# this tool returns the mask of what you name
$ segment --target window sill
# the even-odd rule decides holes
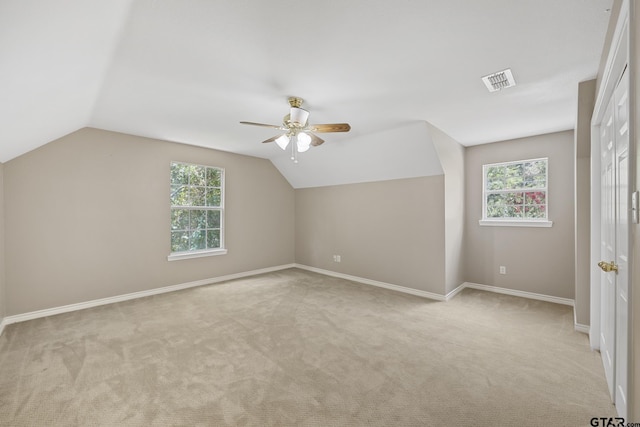
[[[552,227],[554,221],[542,220],[523,221],[495,220],[479,220],[479,226],[487,226],[510,227]]]
[[[199,258],[204,257],[223,255],[227,254],[227,249],[213,249],[209,250],[205,250],[186,252],[180,252],[172,253],[167,257],[168,261],[173,261],[185,259]]]

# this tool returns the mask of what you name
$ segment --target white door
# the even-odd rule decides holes
[[[614,191],[615,181],[615,154],[613,104],[613,98],[605,113],[600,130],[601,152],[601,242],[600,257],[603,262],[615,261],[615,195]],[[602,271],[601,276],[601,306],[600,349],[607,381],[612,400],[614,399],[615,382],[615,287],[616,277],[614,273]]]
[[[627,411],[628,339],[628,329],[629,213],[629,139],[628,86],[627,73],[624,71],[605,113],[600,130],[601,154],[601,260],[599,264],[603,271],[601,275],[601,322],[600,349],[611,396],[621,417],[626,417]]]
[[[628,324],[629,248],[629,219],[630,215],[629,166],[629,113],[628,90],[629,84],[626,71],[624,72],[614,94],[615,106],[614,116],[616,163],[616,263],[618,268],[615,291],[615,312],[616,326],[615,353],[616,357],[615,368],[615,402],[618,413],[621,417],[627,418],[627,388],[628,366]]]

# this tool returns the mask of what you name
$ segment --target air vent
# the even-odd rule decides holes
[[[490,92],[498,91],[507,88],[512,87],[516,85],[511,69],[507,69],[482,77],[482,80]]]

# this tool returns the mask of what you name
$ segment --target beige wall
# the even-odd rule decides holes
[[[574,171],[573,131],[562,132],[476,146],[467,147],[465,160],[466,176],[466,280],[470,282],[528,292],[573,299],[575,279],[574,268]],[[502,227],[480,226],[478,222],[482,215],[482,164],[510,161],[539,157],[549,157],[549,217],[554,223],[552,228]],[[499,275],[500,265],[506,266],[507,275]]]
[[[11,315],[247,271],[286,264],[294,263],[294,190],[268,160],[249,157],[202,148],[93,129],[83,129],[8,162],[4,165],[7,314]],[[169,165],[172,160],[224,167],[226,175],[226,237],[227,255],[169,262]]]
[[[591,189],[590,181],[591,129],[591,122],[595,101],[596,79],[578,83],[578,98],[576,126],[574,135],[575,177],[575,293],[575,303],[574,307],[576,323],[583,325],[590,325],[590,245],[591,199],[590,195]]]
[[[3,182],[4,172],[4,165],[0,162],[0,323],[5,316],[6,310],[5,295],[6,295],[5,272],[4,229],[4,186]]]
[[[445,175],[445,199],[444,203],[445,213],[445,292],[448,293],[452,291],[464,282],[464,235],[465,203],[465,170],[464,166],[465,150],[459,143],[434,126],[428,125],[430,135],[433,141]]]
[[[439,176],[302,189],[296,189],[296,233],[296,263],[439,294],[445,294],[444,213],[444,177]],[[333,254],[341,255],[341,263],[333,262]]]

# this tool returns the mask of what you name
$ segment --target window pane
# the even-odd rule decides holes
[[[202,166],[191,165],[190,185],[195,186],[205,186],[206,180],[206,168]]]
[[[525,217],[528,218],[545,218],[546,216],[546,205],[536,205],[532,206],[526,206],[525,209]]]
[[[506,178],[505,183],[505,189],[519,189],[523,187],[523,180],[522,176],[514,176]]]
[[[212,206],[219,207],[221,204],[221,189],[217,188],[207,188],[206,198],[207,206]]]
[[[211,210],[207,211],[207,228],[220,228],[220,211],[214,210]]]
[[[195,250],[206,249],[206,230],[196,230],[191,232],[191,236],[189,248],[191,250]]]
[[[176,252],[185,251],[189,250],[189,237],[188,232],[181,231],[171,232],[171,252]]]
[[[523,193],[519,192],[516,193],[507,193],[503,195],[503,196],[505,200],[506,204],[513,205],[523,204]]]
[[[546,186],[546,177],[542,175],[538,175],[538,176],[527,177],[524,183],[526,188],[545,188]]]
[[[487,168],[486,176],[487,188],[489,190],[499,190],[504,188],[505,171],[504,167],[499,167],[494,166]]]
[[[204,210],[190,210],[190,224],[189,228],[191,230],[206,229],[207,212]]]
[[[189,169],[188,165],[177,163],[171,163],[171,185],[187,185],[189,176]]]
[[[191,187],[190,190],[190,206],[205,206],[205,188],[203,187]]]
[[[173,209],[171,211],[171,230],[187,230],[189,227],[189,210]]]
[[[220,230],[208,230],[207,233],[207,247],[210,248],[219,248],[220,246]]]
[[[496,194],[492,193],[487,196],[487,207],[492,207],[503,206],[506,204],[505,195],[503,194]]]
[[[547,187],[546,186],[546,176],[544,175],[538,175],[532,178],[534,182],[536,187],[541,188]]]
[[[525,193],[525,204],[529,205],[532,204],[546,204],[546,196],[545,192],[529,192]]]
[[[487,198],[487,217],[494,218],[499,218],[505,216],[506,202],[506,194],[489,194]]]
[[[524,176],[545,175],[546,173],[546,166],[547,160],[539,160],[531,162],[524,162]]]
[[[522,177],[523,175],[523,171],[524,167],[522,163],[517,163],[515,164],[510,164],[505,166],[505,177],[507,178],[518,177]]]
[[[487,218],[499,218],[504,217],[505,213],[505,207],[501,206],[490,206],[492,207],[487,207]]]
[[[523,214],[523,207],[520,205],[512,206],[514,205],[508,205],[506,208],[504,216],[510,218],[521,218]]]
[[[187,186],[171,186],[171,206],[189,206],[189,192]]]
[[[212,187],[221,187],[221,177],[220,170],[215,168],[207,168],[207,176],[206,185]]]

